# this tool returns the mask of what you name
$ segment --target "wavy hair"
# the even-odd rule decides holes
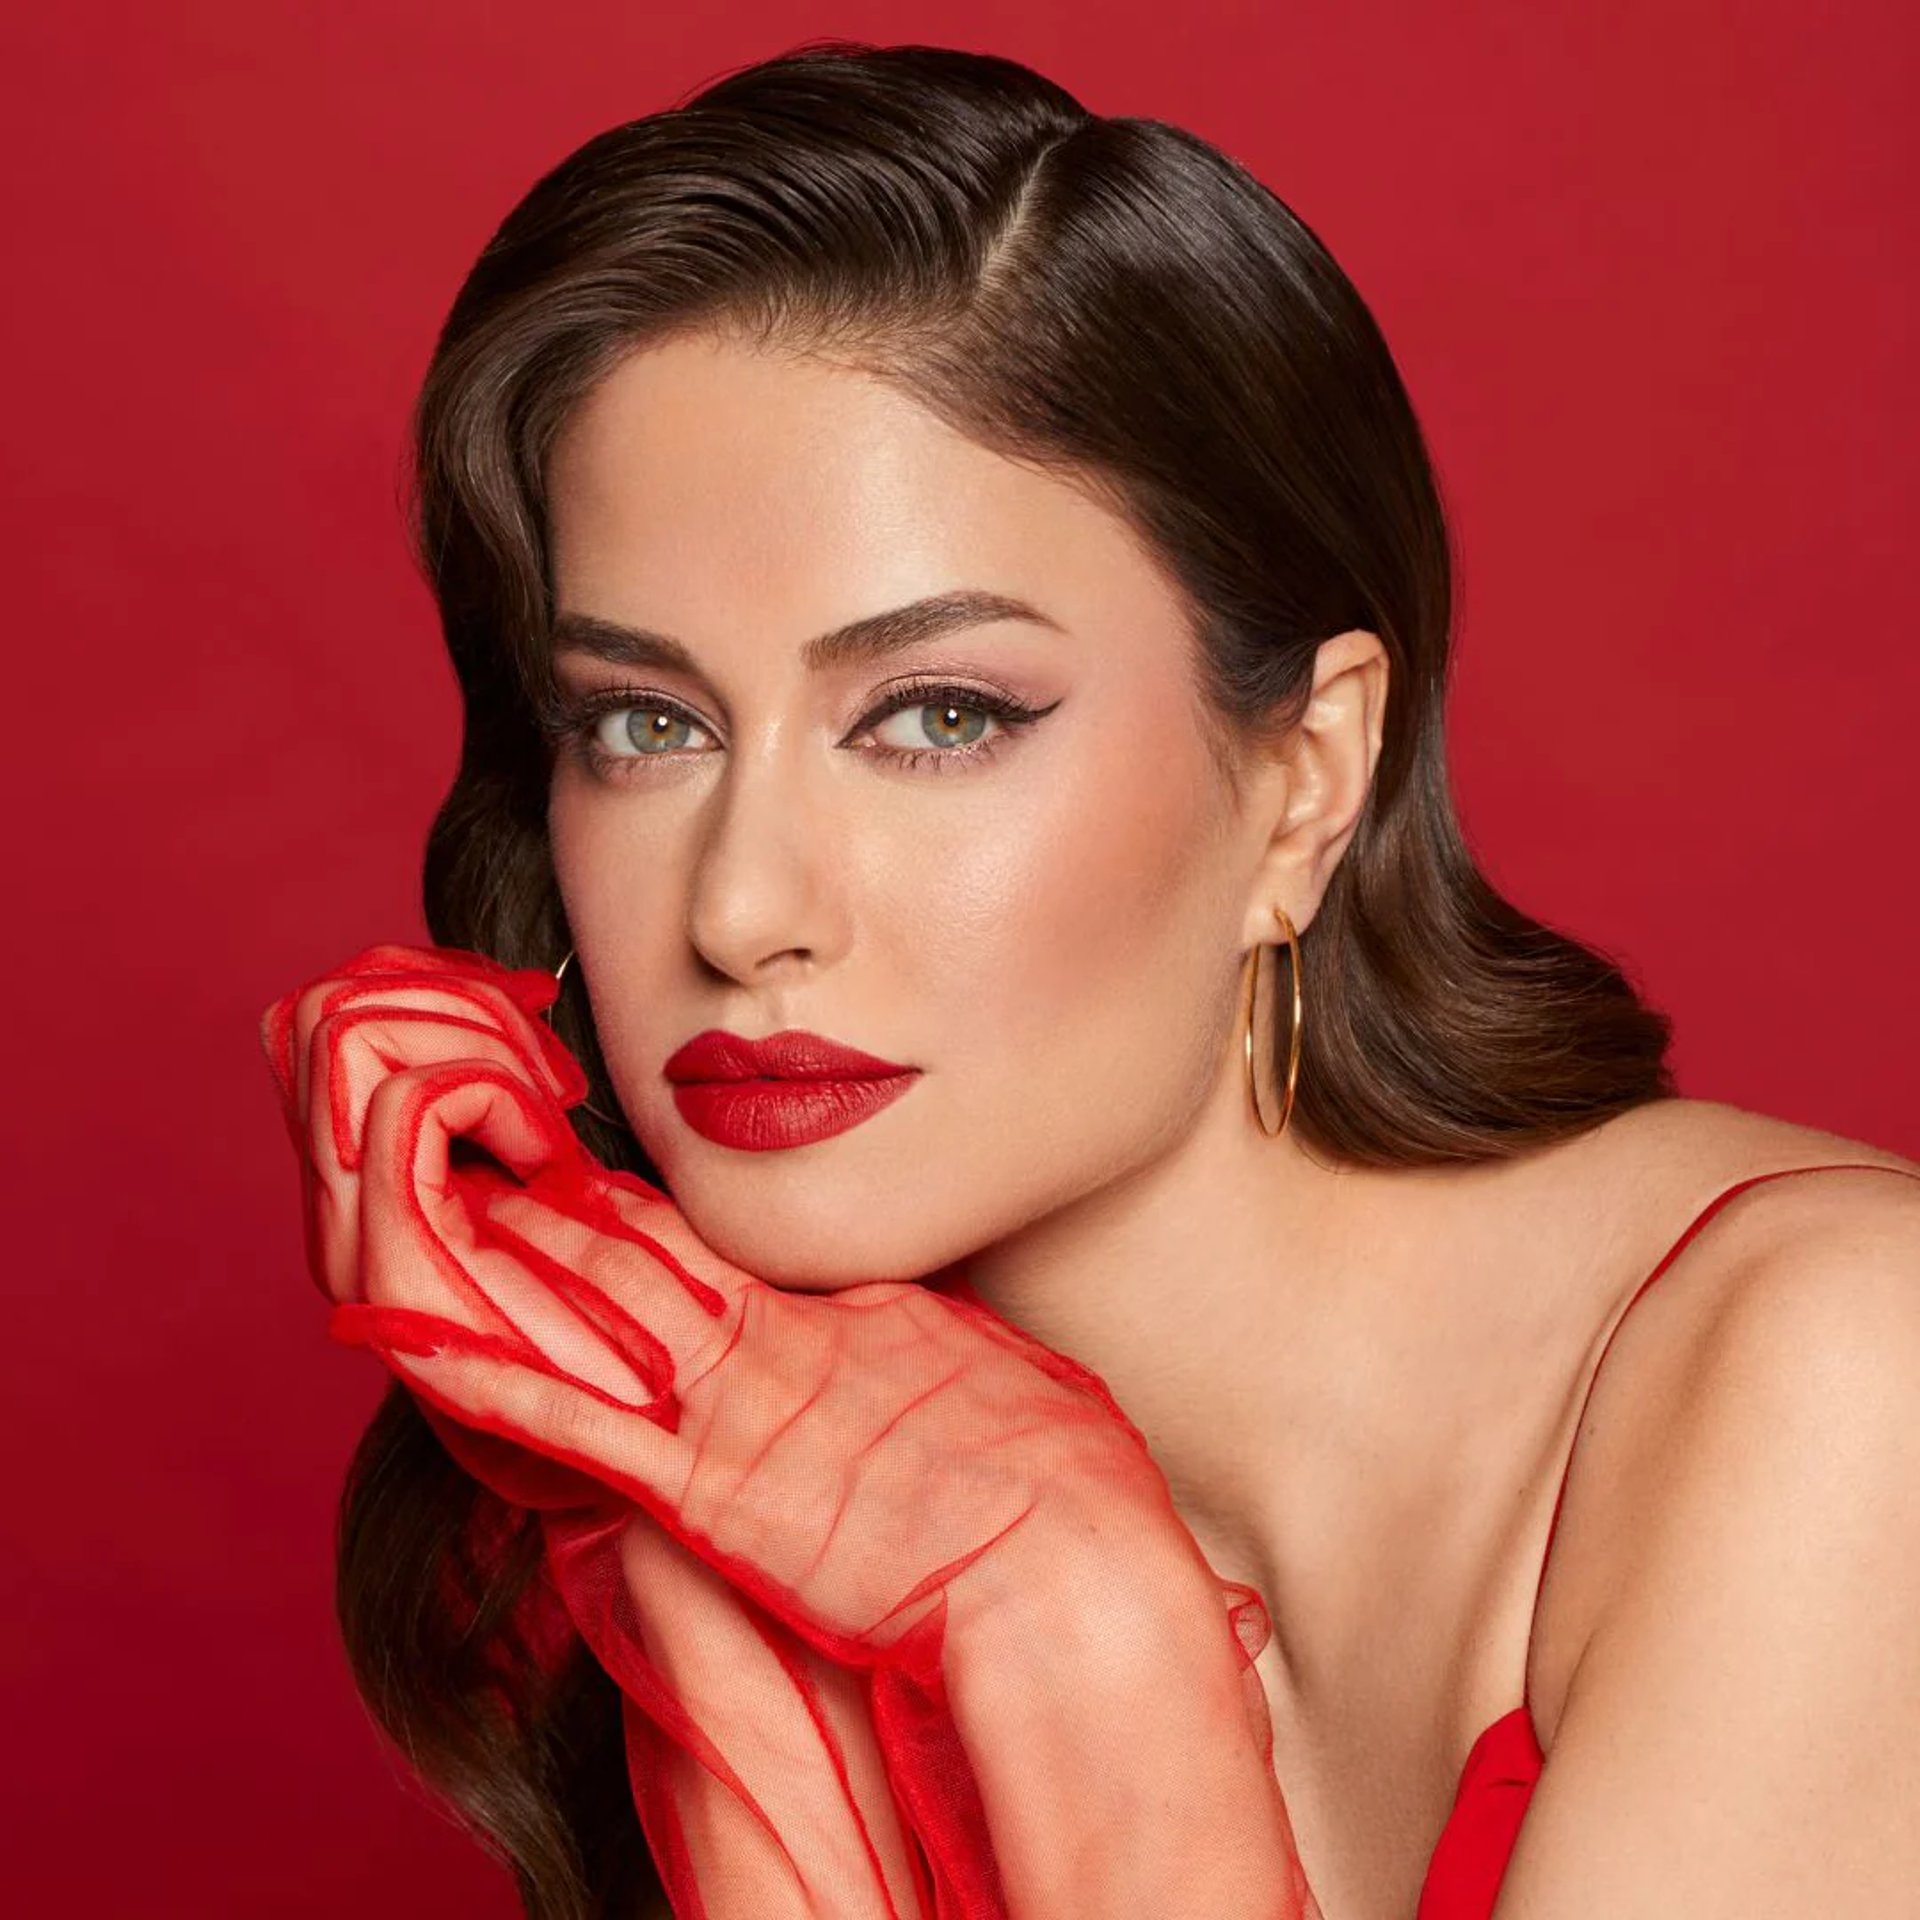
[[[1443,749],[1454,565],[1439,490],[1411,403],[1371,313],[1315,235],[1268,187],[1199,136],[1153,119],[1098,116],[1032,69],[989,54],[832,40],[809,42],[591,139],[535,183],[484,247],[446,317],[414,414],[413,535],[465,702],[462,759],[427,842],[423,897],[433,938],[520,966],[554,966],[569,945],[545,832],[550,753],[536,718],[551,682],[544,466],[571,408],[626,353],[694,328],[831,354],[891,381],[976,443],[1088,484],[1145,539],[1182,598],[1219,764],[1299,717],[1320,640],[1355,627],[1378,634],[1391,661],[1383,750],[1359,823],[1300,945],[1306,1021],[1293,1126],[1313,1151],[1355,1163],[1408,1166],[1512,1156],[1671,1093],[1667,1025],[1609,959],[1503,900],[1476,867],[1457,824]],[[362,1437],[341,1502],[337,1604],[356,1685],[415,1771],[512,1872],[534,1920],[631,1916],[660,1889],[627,1789],[617,1693],[582,1646],[541,1647],[539,1623],[553,1619],[534,1523],[459,1472],[397,1384]],[[616,1104],[583,1002],[568,993],[553,1014],[605,1108]],[[576,1112],[581,1137],[606,1162],[657,1178],[633,1139]]]

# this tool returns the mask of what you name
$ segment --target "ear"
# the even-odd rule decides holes
[[[1299,930],[1308,926],[1358,823],[1381,750],[1390,661],[1377,634],[1352,629],[1322,642],[1317,649],[1310,695],[1300,719],[1272,749],[1260,779],[1269,831],[1248,905],[1244,939],[1249,946],[1279,938],[1271,907],[1283,906]]]

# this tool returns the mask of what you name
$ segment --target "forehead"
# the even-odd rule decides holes
[[[1039,471],[969,441],[889,381],[825,360],[700,334],[676,338],[629,354],[578,404],[557,441],[548,464],[549,528],[557,605],[695,635],[733,629],[750,610],[755,624],[801,636],[942,590],[981,588],[1032,600],[1062,624],[1143,627],[1163,638],[1179,607],[1171,584],[1122,517],[1064,476]]]

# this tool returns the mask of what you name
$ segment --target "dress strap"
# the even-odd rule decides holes
[[[1607,1336],[1588,1382],[1574,1429],[1574,1436],[1561,1477],[1535,1590],[1533,1618],[1537,1621],[1538,1608],[1567,1490],[1571,1469],[1589,1406],[1612,1344],[1633,1308],[1709,1221],[1731,1200],[1750,1187],[1798,1174],[1839,1170],[1883,1171],[1920,1179],[1920,1171],[1877,1163],[1842,1162],[1776,1169],[1744,1177],[1719,1192],[1698,1211],[1627,1302]]]

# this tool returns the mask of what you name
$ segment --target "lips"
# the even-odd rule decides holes
[[[837,1043],[821,1035],[798,1029],[783,1030],[757,1041],[712,1028],[694,1037],[668,1058],[662,1072],[673,1084],[759,1080],[876,1080],[914,1071],[910,1068]]]
[[[695,1037],[669,1057],[662,1072],[673,1085],[675,1106],[690,1128],[719,1144],[747,1151],[765,1151],[807,1144],[849,1130],[908,1091],[919,1072],[803,1030],[784,1030],[757,1042],[714,1028]]]

